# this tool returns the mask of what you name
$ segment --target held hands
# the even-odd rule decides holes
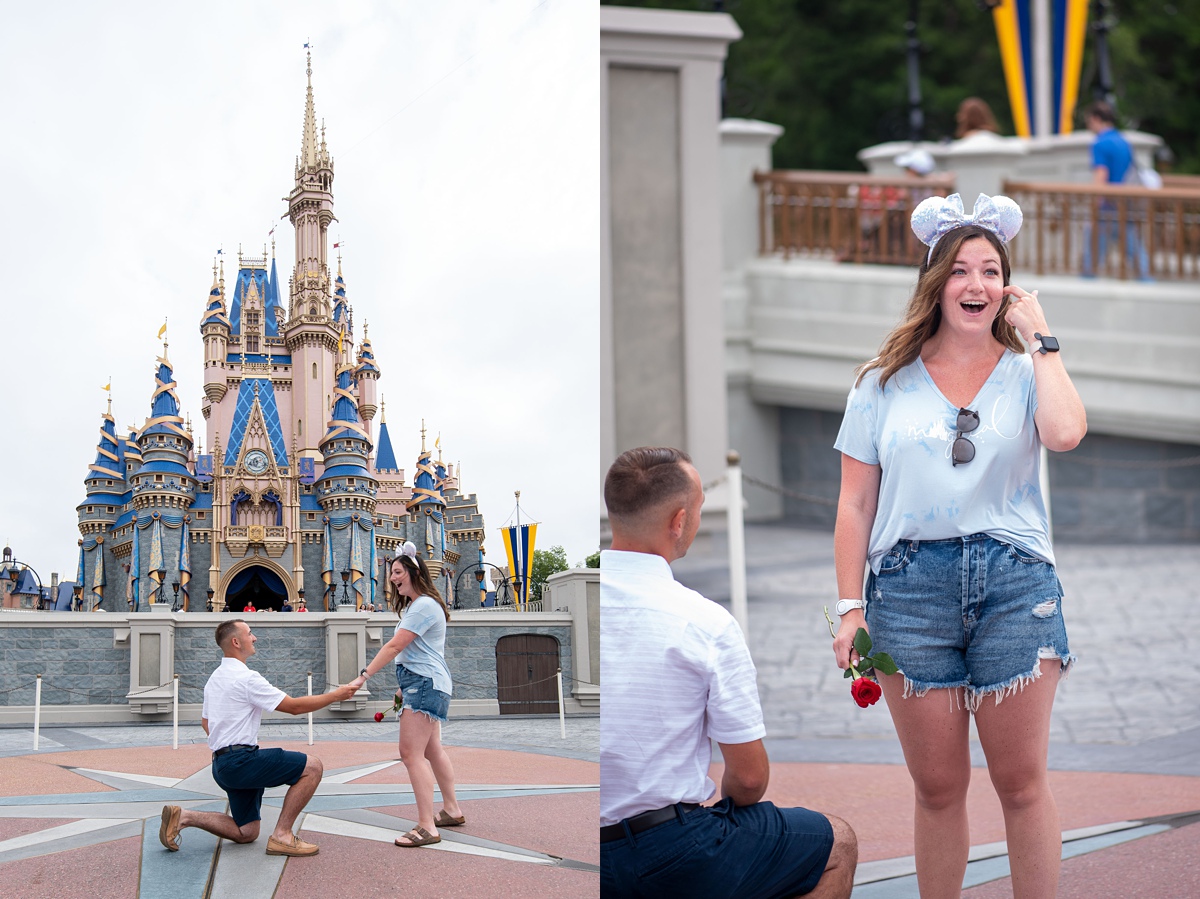
[[[1009,299],[1004,311],[1005,321],[1017,330],[1027,345],[1035,341],[1034,333],[1048,334],[1049,330],[1044,313],[1037,298],[1038,290],[1029,292],[1016,285],[1010,284],[1001,291]]]
[[[365,676],[360,674],[360,675],[350,682],[349,685],[356,691],[364,686],[367,680]]]
[[[356,684],[357,678],[356,681],[352,681],[344,685],[341,685],[335,688],[334,693],[337,701],[344,701],[352,698],[358,687]]]

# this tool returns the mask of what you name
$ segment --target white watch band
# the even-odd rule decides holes
[[[1042,341],[1039,339],[1030,343],[1029,348],[1030,355],[1037,354],[1042,354]]]
[[[840,599],[836,605],[835,609],[839,617],[844,615],[850,611],[856,609],[860,610],[865,609],[866,605],[865,601],[861,599]]]

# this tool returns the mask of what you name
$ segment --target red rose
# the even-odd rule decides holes
[[[376,712],[373,719],[377,722],[382,722],[384,718],[384,712]]]
[[[851,685],[852,697],[860,707],[865,708],[877,702],[883,693],[878,683],[865,677],[861,677],[854,680]]]

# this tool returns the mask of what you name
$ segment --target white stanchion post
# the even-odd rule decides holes
[[[563,690],[562,675],[562,670],[559,668],[556,675],[560,722],[560,738],[566,739],[565,726],[565,714]]]
[[[728,498],[727,521],[731,600],[731,611],[744,635],[748,635],[747,588],[742,479],[739,453],[731,450],[727,456],[728,469],[727,478],[729,493]]]
[[[313,714],[311,711],[307,714],[308,724],[308,746],[314,745],[313,728]],[[312,688],[312,672],[309,670],[307,677],[307,689],[309,697],[313,695]]]
[[[40,673],[36,675],[35,690],[35,699],[33,739],[33,747],[34,751],[38,751],[39,747],[40,716],[40,712],[42,685],[42,676]]]
[[[178,750],[178,722],[179,700],[178,696],[179,684],[179,674],[173,675],[173,749]]]

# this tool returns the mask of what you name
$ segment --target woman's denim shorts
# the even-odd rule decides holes
[[[883,557],[879,573],[869,576],[867,590],[867,622],[875,651],[889,652],[905,678],[904,696],[923,695],[932,689],[963,688],[967,705],[975,710],[986,695],[995,694],[997,703],[1040,676],[1042,659],[1058,659],[1064,673],[1075,659],[1070,653],[1061,607],[1063,591],[1053,566],[1013,546],[980,533],[966,537],[932,541],[901,541]]]
[[[402,665],[397,664],[397,678],[402,701],[402,708],[423,713],[432,719],[442,723],[446,723],[451,696],[434,688],[432,678],[412,672]]]

